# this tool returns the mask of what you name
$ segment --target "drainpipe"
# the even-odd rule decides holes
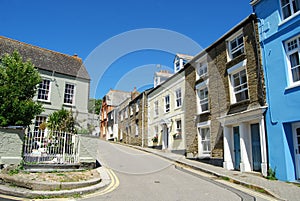
[[[269,114],[270,120],[273,125],[277,124],[279,122],[275,120],[274,119],[274,118],[272,114],[271,103],[269,92],[268,88],[269,89],[270,89],[269,86],[268,71],[266,70],[267,66],[266,51],[264,45],[265,45],[264,42],[265,38],[264,37],[264,32],[263,28],[264,24],[263,20],[257,17],[256,19],[260,22],[261,34],[261,40],[260,42],[263,55],[263,66],[266,79],[265,78],[266,88],[266,97],[269,104],[268,103]],[[253,20],[252,23],[254,24]]]

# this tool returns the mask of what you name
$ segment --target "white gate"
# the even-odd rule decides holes
[[[25,136],[24,145],[24,161],[31,163],[51,163],[70,164],[79,163],[79,138],[77,134],[68,133],[63,131],[51,131],[46,132],[43,130],[37,130],[33,132],[27,132]]]

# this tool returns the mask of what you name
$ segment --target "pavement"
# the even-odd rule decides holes
[[[188,159],[183,156],[166,151],[150,148],[143,148],[138,146],[126,145],[136,149],[157,155],[168,160],[172,161],[195,170],[199,170],[204,172],[224,179],[232,182],[236,184],[239,184],[244,186],[258,191],[263,192],[273,197],[277,200],[281,200],[294,201],[300,200],[300,183],[299,185],[276,180],[269,180],[265,178],[258,173],[253,173],[227,170],[221,167],[216,166],[204,163],[199,161]]]

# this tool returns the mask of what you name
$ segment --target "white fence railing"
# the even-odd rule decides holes
[[[68,133],[63,131],[56,131],[46,132],[43,130],[39,130],[32,132],[27,132],[25,136],[24,145],[24,161],[32,163],[59,163],[70,164],[79,163],[79,138],[77,134]]]

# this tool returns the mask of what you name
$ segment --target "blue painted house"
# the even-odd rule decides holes
[[[263,64],[267,97],[267,101],[268,107],[266,117],[266,123],[268,144],[269,164],[269,168],[276,169],[276,176],[279,180],[290,181],[300,180],[300,63],[299,59],[300,55],[300,0],[251,0],[254,12],[257,16],[259,23],[260,44],[263,57]]]

